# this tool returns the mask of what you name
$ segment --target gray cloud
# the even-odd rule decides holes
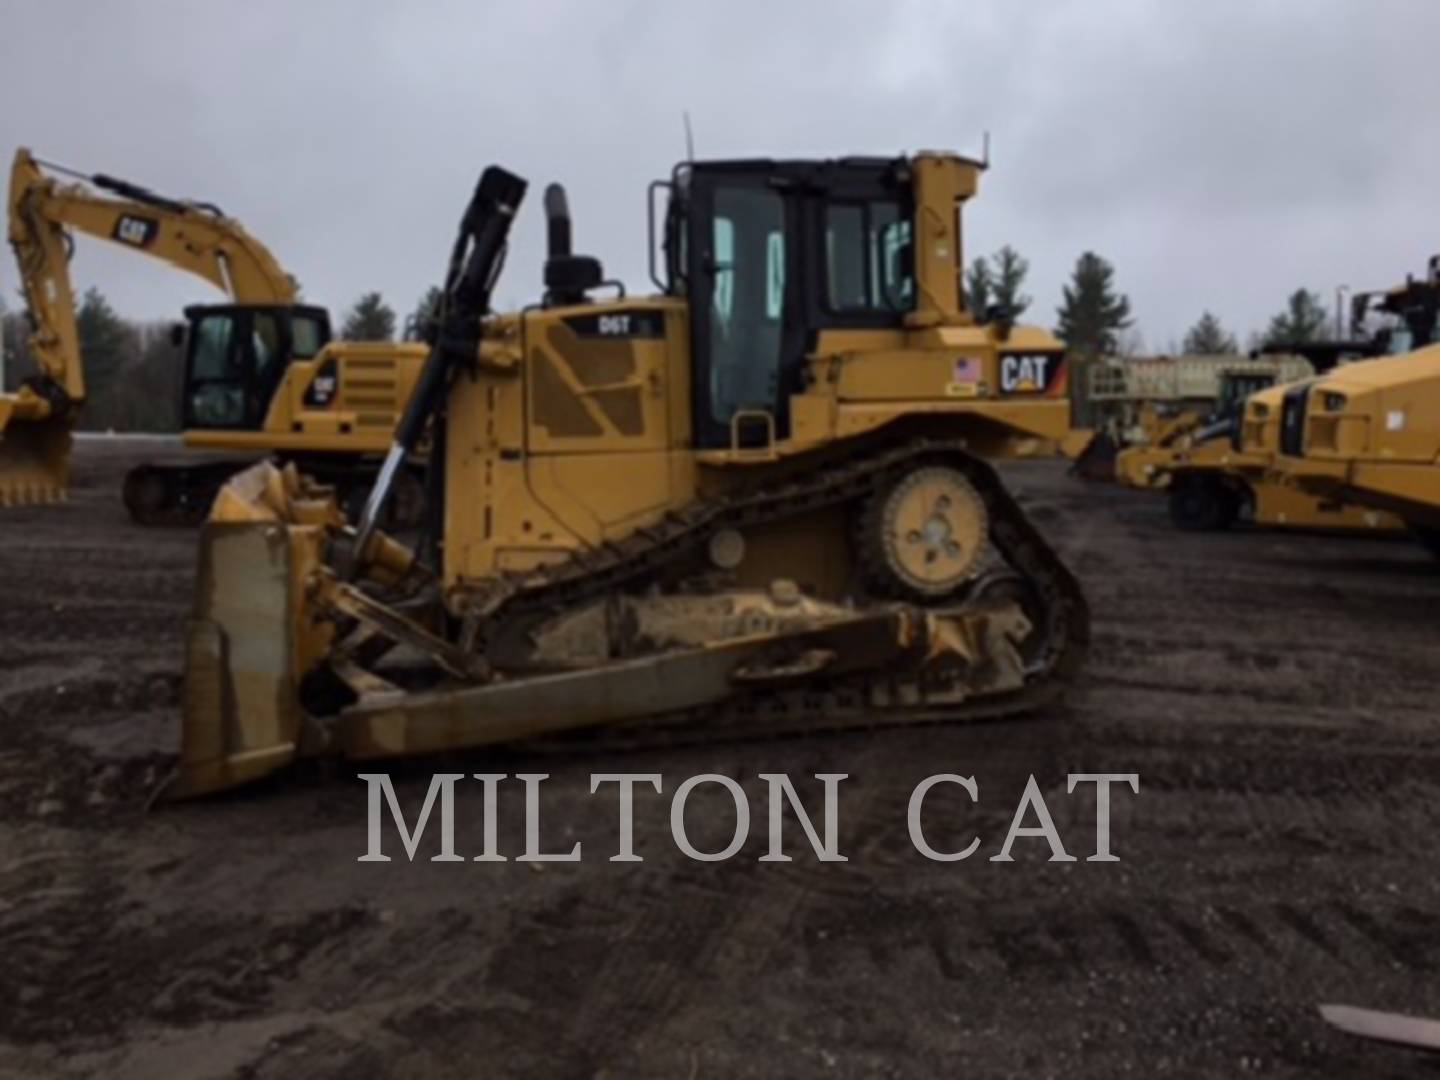
[[[404,311],[438,273],[458,214],[481,166],[498,160],[540,185],[558,179],[569,187],[578,242],[639,290],[645,287],[645,185],[684,153],[682,111],[691,112],[700,156],[805,156],[945,147],[977,152],[984,129],[994,133],[995,162],[968,220],[971,255],[1011,242],[1032,260],[1033,317],[1048,324],[1075,256],[1089,247],[1112,259],[1149,345],[1162,348],[1208,306],[1240,332],[1259,327],[1293,287],[1381,286],[1420,266],[1440,239],[1429,230],[1431,184],[1440,150],[1428,123],[1439,82],[1440,6],[1425,0],[1217,0],[1204,4],[1076,0],[1072,2],[597,4],[139,2],[23,4],[10,0],[0,45],[0,149],[29,144],[43,155],[219,202],[272,247],[313,299],[338,308],[376,287]],[[166,317],[207,288],[93,242],[81,245],[74,274],[135,316]],[[499,296],[518,303],[538,292],[542,232],[537,198],[523,216]],[[14,269],[0,265],[0,286],[13,298]]]

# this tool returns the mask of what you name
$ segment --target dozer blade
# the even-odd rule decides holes
[[[13,404],[0,394],[0,507],[60,502],[66,497],[72,436],[70,418],[54,416],[36,420],[12,416]]]
[[[168,798],[181,798],[224,789],[255,780],[288,764],[294,758],[302,719],[296,689],[296,637],[302,529],[271,523],[211,523],[202,528],[195,609],[187,628],[184,691],[182,702],[182,754],[178,774],[163,794]]]

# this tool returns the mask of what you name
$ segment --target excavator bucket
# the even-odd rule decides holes
[[[70,418],[52,416],[37,420],[16,416],[14,399],[0,394],[0,507],[60,502],[66,497],[72,436]]]
[[[1094,433],[1077,453],[1068,456],[1072,457],[1071,473],[1085,480],[1098,481],[1114,480],[1116,476],[1116,461],[1120,448],[1113,436],[1103,429]]]

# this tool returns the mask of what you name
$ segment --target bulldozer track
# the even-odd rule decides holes
[[[1021,690],[953,705],[876,708],[870,692],[881,679],[894,686],[892,675],[853,676],[825,687],[737,694],[723,705],[650,717],[641,722],[583,736],[607,746],[675,742],[748,738],[758,735],[791,735],[853,727],[875,727],[965,719],[988,719],[1030,711],[1058,697],[1083,663],[1089,640],[1089,613],[1078,583],[1001,484],[990,466],[968,452],[964,440],[909,440],[883,452],[830,465],[773,486],[683,508],[659,522],[527,576],[511,575],[487,595],[469,617],[483,621],[481,635],[488,642],[603,595],[661,579],[668,572],[700,563],[707,540],[717,529],[748,529],[829,508],[859,502],[919,463],[942,460],[961,469],[981,494],[989,518],[992,547],[1038,592],[1043,613],[1043,650]],[[561,736],[549,741],[571,743],[573,737]]]

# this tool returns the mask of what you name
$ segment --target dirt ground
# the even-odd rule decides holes
[[[4,512],[0,537],[0,1077],[814,1076],[1440,1076],[1433,1058],[1349,1040],[1318,1020],[1315,1002],[1338,1001],[1440,1016],[1440,771],[1435,678],[1440,657],[1440,569],[1409,543],[1240,532],[1215,537],[1177,534],[1156,499],[1068,480],[1057,463],[1010,467],[1006,477],[1085,582],[1096,622],[1093,657],[1068,706],[1025,721],[585,755],[512,751],[421,762],[391,771],[412,814],[434,771],[544,773],[541,836],[549,851],[584,843],[580,864],[406,862],[391,830],[388,864],[365,863],[366,789],[352,768],[310,769],[229,797],[146,811],[145,801],[176,747],[181,637],[191,587],[194,534],[131,526],[116,495],[122,470],[155,448],[100,440],[81,444],[69,505]],[[708,771],[737,777],[751,795],[756,827],[740,856],[716,864],[688,860],[669,839],[669,796],[684,777]],[[766,772],[789,773],[819,819],[817,772],[841,772],[840,863],[818,863],[791,821],[788,863],[763,863]],[[979,806],[939,788],[927,804],[927,829],[936,847],[983,841],[975,857],[949,865],[924,860],[908,842],[905,806],[915,783],[939,771],[976,776]],[[1035,774],[1075,863],[1050,863],[1043,839],[1019,839],[1014,863],[992,863],[1028,775]],[[1094,798],[1065,793],[1066,772],[1138,772],[1139,795],[1116,794],[1112,838],[1120,863],[1094,863]],[[665,795],[637,794],[635,863],[616,863],[615,789],[589,794],[590,772],[662,773]],[[712,850],[725,846],[734,815],[728,796],[712,783],[690,800],[691,840]],[[523,850],[523,801],[513,780],[500,799],[499,847],[512,856]],[[481,850],[480,785],[456,795],[460,853]]]

